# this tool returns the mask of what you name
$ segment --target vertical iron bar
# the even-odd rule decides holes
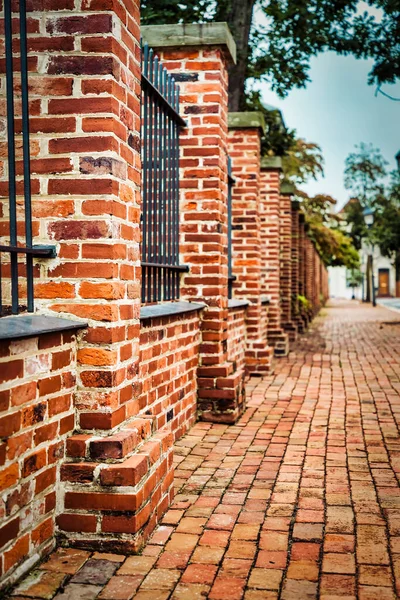
[[[147,254],[147,226],[148,204],[147,193],[148,189],[147,182],[148,160],[148,90],[145,88],[142,92],[141,98],[142,102],[141,110],[142,124],[142,220],[142,262],[146,262]],[[142,51],[142,71],[146,77],[148,77],[149,57],[149,47],[146,43]],[[147,269],[142,267],[142,302],[146,302],[146,283]]]
[[[154,194],[154,200],[152,214],[153,236],[153,244],[151,261],[155,263],[157,262],[158,230],[157,232],[158,208],[158,184],[159,148],[157,144],[159,133],[159,118],[160,108],[158,100],[155,97],[155,122],[153,131],[154,139],[154,152],[155,160],[153,168]],[[158,89],[159,77],[159,61],[158,56],[155,56],[154,61],[154,80],[153,82],[156,89]],[[153,302],[157,302],[157,268],[153,266],[153,291],[152,298]]]
[[[175,189],[176,203],[174,235],[175,235],[175,260],[174,264],[179,265],[179,195],[179,127],[176,123],[176,138],[175,142],[176,152],[176,170]],[[176,275],[176,282],[175,299],[179,299],[180,293],[179,294],[180,275],[179,271],[175,271]],[[179,110],[179,106],[180,102],[179,97],[180,90],[177,85],[176,92],[176,106],[175,106],[177,113]]]
[[[232,297],[232,280],[230,279],[232,275],[232,172],[231,159],[228,155],[227,159],[228,161],[228,224],[228,298],[231,299]]]
[[[30,163],[30,146],[29,121],[28,71],[27,44],[26,0],[20,0],[20,45],[21,67],[22,124],[23,144],[23,163],[24,185],[25,225],[26,246],[32,249],[32,221],[31,198]],[[31,254],[26,254],[27,284],[27,304],[28,312],[33,312],[34,308],[33,267],[33,258]]]
[[[12,29],[12,24],[11,1],[5,0],[4,5],[5,50],[6,54],[6,83],[7,105],[7,131],[8,153],[8,160],[9,204],[10,242],[10,246],[17,246],[16,200],[16,181],[15,158],[15,137],[14,116],[15,112],[14,107],[13,80]],[[18,256],[16,252],[11,252],[11,284],[12,306],[12,314],[18,314]]]
[[[167,158],[166,181],[167,190],[166,209],[166,261],[171,263],[171,209],[172,169],[172,157],[171,153],[172,135],[173,122],[172,117],[168,114],[167,123],[168,121],[167,134]],[[171,284],[172,280],[171,273],[171,269],[169,268],[166,273],[166,279],[167,283],[166,290],[166,299],[171,300]],[[170,105],[172,105],[172,93],[174,84],[174,80],[172,77],[168,77],[167,99]]]
[[[147,181],[149,197],[147,214],[146,215],[148,231],[148,243],[146,261],[151,262],[152,258],[153,233],[152,230],[153,199],[153,181],[152,174],[154,169],[153,146],[154,124],[154,98],[149,91],[149,127],[147,137],[147,142],[149,146],[148,178]],[[147,268],[147,292],[146,301],[151,302],[152,273],[152,268]],[[154,80],[154,54],[152,49],[149,50],[149,79],[152,83]]]
[[[158,247],[157,245],[157,262],[162,263],[163,252],[162,248],[163,244],[163,214],[164,210],[163,193],[164,184],[163,183],[165,177],[164,168],[164,129],[165,109],[160,103],[159,128],[159,174],[160,172],[159,181],[157,215]],[[159,90],[163,98],[165,93],[164,84],[164,71],[161,63],[160,62],[159,75]],[[162,268],[158,268],[158,281],[157,300],[161,302],[162,296]]]

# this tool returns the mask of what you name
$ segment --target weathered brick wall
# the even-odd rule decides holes
[[[250,304],[247,310],[246,323],[247,336],[246,341],[246,368],[249,373],[269,373],[272,356],[272,348],[268,346],[266,332],[262,322],[261,287],[261,232],[260,167],[260,126],[245,126],[248,117],[241,117],[253,113],[233,113],[233,118],[229,133],[229,153],[232,159],[232,170],[236,183],[233,189],[232,198],[232,241],[233,273],[236,277],[233,287],[233,297],[249,300]],[[242,118],[243,124],[239,124]]]
[[[302,298],[306,298],[306,263],[307,259],[306,250],[306,235],[304,214],[299,211],[299,294]],[[309,318],[308,312],[302,302],[299,302],[299,316],[298,323],[299,331],[303,330],[308,326]]]
[[[73,396],[75,391],[76,351],[75,335],[69,332],[44,334],[40,336],[7,342],[0,342],[0,544],[0,571],[3,577],[17,577],[19,573],[18,567],[24,561],[34,562],[51,549],[54,543],[56,504],[56,488],[60,479],[60,470],[65,454],[66,438],[73,431],[75,423]]]
[[[290,340],[296,339],[297,332],[297,328],[295,324],[295,317],[292,313],[292,306],[293,302],[292,291],[292,216],[291,193],[283,193],[281,188],[280,201],[280,279],[281,305],[281,320],[283,328],[289,335]]]
[[[261,293],[267,295],[270,300],[268,315],[268,342],[274,349],[275,356],[286,355],[288,351],[288,335],[281,326],[280,254],[280,164],[270,164],[270,160],[264,159],[261,164],[260,184],[261,202],[261,238],[262,242],[261,281]]]
[[[235,365],[235,370],[243,373],[245,368],[246,329],[246,308],[229,308],[228,329],[228,357]]]
[[[68,0],[50,0],[45,3],[33,3],[34,11],[29,14],[29,36],[30,62],[38,67],[29,73],[31,103],[37,108],[31,119],[32,178],[35,243],[54,243],[57,247],[57,259],[40,262],[40,274],[35,287],[38,310],[75,315],[89,321],[90,327],[79,348],[76,406],[79,412],[77,425],[85,429],[111,429],[133,415],[135,404],[132,382],[137,372],[139,325],[139,286],[140,282],[139,253],[140,168],[139,99],[140,88],[139,19],[138,4],[117,0],[111,4],[88,0],[78,3]]]
[[[141,394],[138,401],[141,412],[149,412],[156,417],[156,430],[168,424],[176,439],[182,436],[194,423],[196,418],[197,398],[197,371],[199,359],[200,331],[200,318],[198,312],[188,314],[144,320],[141,325],[139,378],[141,389]]]
[[[56,532],[60,541],[73,545],[136,551],[148,536],[166,509],[173,496],[172,435],[154,416],[140,417],[139,355],[140,315],[140,59],[139,3],[117,0],[111,2],[59,0],[33,3],[34,10],[29,16],[30,74],[31,102],[37,112],[32,112],[32,176],[35,243],[55,243],[57,250],[57,259],[40,261],[35,289],[37,307],[41,314],[75,315],[89,322],[89,327],[80,337],[77,350],[77,364],[70,367],[76,376],[76,390],[74,395],[75,431],[67,440],[67,456],[61,467],[61,479],[58,486]]]
[[[181,262],[190,265],[190,272],[182,278],[181,298],[191,301],[201,301],[206,304],[201,323],[202,339],[200,347],[198,414],[201,419],[228,423],[236,420],[244,407],[241,399],[243,373],[237,373],[227,354],[228,322],[227,201],[227,105],[228,67],[232,59],[229,48],[231,34],[218,24],[174,26],[174,33],[179,39],[178,47],[173,47],[173,35],[170,30],[165,36],[163,27],[143,27],[143,37],[152,46],[180,85],[182,114],[188,125],[181,133],[180,139],[181,147],[181,207],[180,244]]]
[[[304,324],[300,314],[300,305],[299,301],[300,289],[300,259],[300,220],[299,203],[296,201],[292,201],[291,220],[292,218],[292,245],[291,249],[292,265],[291,273],[292,299],[292,321],[295,324],[297,331],[301,332],[304,328]]]

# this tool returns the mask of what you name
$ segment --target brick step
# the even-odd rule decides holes
[[[144,440],[130,456],[124,458],[118,463],[88,461],[90,442],[86,440],[86,462],[65,462],[61,468],[61,478],[64,488],[64,501],[63,510],[56,520],[58,539],[68,545],[85,549],[89,548],[109,552],[130,553],[139,551],[171,503],[173,496],[173,435],[169,429],[162,429]],[[82,445],[83,439],[75,441]]]
[[[61,467],[61,481],[77,484],[82,484],[95,483],[101,486],[135,486],[148,471],[151,466],[159,459],[162,453],[167,451],[172,444],[172,435],[170,431],[162,431],[155,434],[147,441],[140,445],[138,453],[134,453],[128,457],[124,458],[121,462],[109,464],[109,463],[99,465],[97,462],[65,462]]]
[[[78,458],[93,461],[102,461],[110,459],[119,460],[129,455],[142,443],[152,435],[152,420],[148,418],[138,418],[135,419],[118,432],[108,436],[100,437],[87,434],[76,434],[67,439],[67,456],[70,458]]]

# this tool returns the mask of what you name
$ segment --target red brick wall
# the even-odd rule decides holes
[[[281,298],[280,273],[280,170],[267,168],[261,170],[260,180],[261,188],[261,237],[262,241],[261,292],[271,298],[268,313],[268,342],[273,346],[276,355],[286,355],[288,351],[288,336],[281,327]]]
[[[172,434],[157,427],[162,425],[162,418],[137,418],[140,409],[139,363],[140,307],[140,58],[139,3],[116,0],[111,3],[89,0],[79,3],[68,0],[48,0],[45,13],[36,11],[30,15],[30,43],[32,64],[41,67],[30,76],[31,101],[40,113],[40,118],[32,117],[33,199],[35,243],[55,243],[58,258],[40,262],[40,274],[35,287],[38,310],[43,314],[75,315],[89,322],[89,327],[79,338],[76,367],[70,367],[76,376],[75,411],[75,433],[67,440],[67,456],[61,467],[61,480],[58,485],[56,533],[60,540],[83,547],[98,547],[130,551],[137,550],[150,533],[173,497]]]
[[[229,308],[228,329],[228,357],[235,365],[237,370],[244,373],[245,365],[246,332],[246,309],[242,308]]]
[[[0,571],[3,577],[10,577],[21,562],[29,559],[31,563],[38,559],[52,547],[54,538],[56,506],[56,487],[60,477],[60,467],[65,455],[66,438],[74,428],[73,394],[75,390],[76,356],[76,342],[73,334],[66,332],[0,343],[0,552]]]
[[[293,302],[292,291],[292,247],[293,243],[292,236],[292,216],[291,195],[287,194],[281,194],[280,199],[280,217],[281,221],[280,228],[280,280],[281,302],[281,320],[284,331],[287,331],[291,340],[295,340],[297,333],[297,328],[294,322],[294,315],[292,315],[292,306]]]
[[[31,102],[40,116],[31,118],[31,147],[35,158],[32,165],[33,204],[35,243],[54,243],[57,247],[57,259],[41,261],[40,276],[35,287],[37,309],[49,309],[59,314],[72,314],[89,321],[90,328],[79,346],[76,406],[79,414],[77,424],[85,429],[110,429],[120,424],[134,413],[136,400],[132,393],[138,357],[140,269],[137,262],[139,257],[140,165],[139,97],[140,89],[139,10],[138,4],[117,0],[111,4],[88,0],[78,4],[67,0],[49,0],[44,13],[39,9],[30,14],[30,62],[41,66],[29,74]]]
[[[182,278],[181,298],[191,301],[202,301],[207,305],[202,317],[200,355],[198,414],[201,419],[231,422],[237,419],[244,407],[235,400],[242,390],[243,373],[237,373],[227,355],[228,321],[227,214],[227,92],[229,59],[224,48],[201,46],[187,46],[177,49],[156,50],[169,71],[173,73],[180,86],[182,113],[189,126],[181,132],[181,228],[180,249],[182,262],[190,266],[190,272]],[[221,372],[227,388],[221,386]],[[232,384],[237,388],[232,398]]]
[[[139,406],[141,411],[155,415],[157,430],[168,423],[176,439],[182,436],[194,423],[196,418],[197,398],[197,370],[199,358],[200,332],[200,315],[196,312],[183,315],[144,320],[141,325],[139,378],[142,392],[139,398]]]
[[[246,351],[246,368],[249,373],[268,373],[271,363],[272,351],[267,342],[266,331],[261,318],[262,311],[261,298],[262,289],[261,284],[261,219],[260,180],[260,131],[257,127],[245,129],[231,128],[229,134],[229,153],[232,159],[232,171],[237,184],[233,187],[232,200],[232,269],[236,279],[233,286],[233,297],[249,300],[250,304],[247,310],[246,323],[247,336]]]

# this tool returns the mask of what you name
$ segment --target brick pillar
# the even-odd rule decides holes
[[[311,319],[314,311],[314,297],[313,290],[314,272],[313,249],[313,245],[306,233],[305,238],[305,295],[310,305],[308,309],[309,319]]]
[[[57,248],[57,259],[40,262],[40,274],[36,286],[37,308],[43,313],[77,316],[88,322],[89,327],[79,339],[76,370],[71,369],[64,376],[76,379],[75,410],[76,433],[66,441],[67,458],[57,477],[58,534],[64,541],[83,547],[136,551],[148,536],[167,507],[173,495],[172,436],[167,432],[154,432],[152,417],[134,418],[145,406],[139,406],[138,360],[140,297],[140,82],[139,3],[114,2],[50,0],[46,3],[47,11],[30,14],[32,24],[29,44],[32,64],[37,64],[39,70],[30,74],[31,102],[37,102],[40,116],[31,118],[33,161],[33,210],[37,233],[35,243],[54,243]],[[61,395],[55,410],[62,411],[67,399]]]
[[[302,298],[306,298],[306,259],[305,236],[305,218],[303,213],[299,210],[299,294]],[[299,301],[299,331],[304,331],[308,324],[308,315],[303,302]]]
[[[115,2],[115,12],[92,0],[86,0],[82,9],[60,14],[51,10],[41,14],[40,38],[31,35],[29,44],[40,65],[40,72],[30,75],[31,99],[41,98],[40,118],[31,118],[32,144],[39,151],[32,166],[41,191],[33,198],[33,212],[40,229],[35,243],[54,243],[57,248],[57,259],[41,262],[35,291],[38,309],[77,316],[89,322],[90,328],[82,340],[78,353],[77,426],[83,429],[112,429],[137,412],[134,395],[138,353],[140,269],[137,262],[139,257],[140,167],[139,94],[140,86],[139,39],[139,12],[137,7],[127,12],[122,1]],[[67,2],[49,3],[66,8]]]
[[[294,187],[289,183],[283,181],[280,191],[280,217],[281,221],[280,230],[280,272],[282,323],[282,327],[288,334],[290,340],[295,340],[297,335],[297,328],[295,322],[295,317],[292,313],[292,237],[292,198],[294,191]]]
[[[268,316],[268,342],[274,349],[275,356],[286,356],[289,349],[288,334],[284,332],[281,326],[280,283],[280,191],[281,159],[277,157],[266,157],[261,159],[260,185],[261,189],[261,239],[262,249],[261,272],[261,293],[269,297],[270,302]]]
[[[300,287],[300,210],[299,212],[300,205],[298,201],[292,200],[291,205],[292,238],[291,255],[292,260],[291,277],[292,302],[291,306],[292,310],[292,320],[299,332],[303,331],[304,325],[300,313],[300,305],[299,301]]]
[[[181,132],[181,262],[190,266],[190,272],[182,279],[181,298],[191,301],[203,301],[208,305],[203,314],[198,379],[198,415],[203,420],[228,423],[235,422],[244,409],[244,369],[235,362],[228,361],[227,350],[228,324],[227,205],[227,106],[228,66],[235,58],[235,45],[227,25],[222,22],[203,25],[192,25],[150,26],[141,28],[143,37],[156,51],[169,71],[173,73],[180,86],[182,113],[187,122],[187,128]]]
[[[261,211],[260,176],[260,142],[265,126],[262,113],[229,113],[229,153],[232,159],[233,173],[236,183],[233,189],[232,204],[233,254],[233,275],[237,277],[233,287],[235,298],[247,299],[250,303],[247,313],[246,369],[251,374],[269,373],[273,351],[267,341],[267,333],[263,324],[262,314],[261,257]]]

